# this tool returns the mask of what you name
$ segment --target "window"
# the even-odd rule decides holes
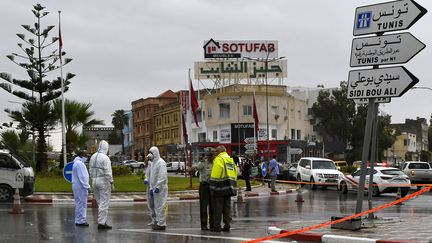
[[[0,157],[0,168],[14,169],[20,169],[20,166],[16,163],[15,162],[10,156],[3,154],[1,154]]]
[[[243,115],[252,115],[252,107],[249,105],[244,105],[243,108]]]
[[[301,130],[297,130],[297,139],[300,140],[301,140]]]
[[[219,116],[221,118],[230,118],[230,104],[222,103],[223,104],[219,104],[220,113]]]
[[[206,140],[206,133],[198,133],[198,142],[205,142]]]
[[[213,131],[213,141],[217,141],[217,131]]]
[[[271,138],[273,139],[277,139],[277,129],[272,129],[271,132]]]
[[[278,115],[279,113],[279,107],[277,106],[272,106],[271,110],[272,108],[272,114],[274,115]]]
[[[212,109],[210,108],[208,108],[208,113],[207,111],[208,115],[208,118],[212,118]]]
[[[405,138],[403,142],[404,146],[407,146],[408,144],[408,140],[406,139]]]
[[[294,139],[295,140],[296,133],[295,129],[291,129],[291,139]]]

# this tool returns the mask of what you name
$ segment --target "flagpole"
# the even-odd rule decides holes
[[[61,29],[61,11],[58,11],[59,17],[59,54],[60,62],[61,82],[61,97],[62,103],[61,101],[62,107],[62,127],[61,132],[62,130],[62,139],[63,159],[63,166],[65,166],[67,162],[66,140],[65,129],[65,115],[64,96],[64,83],[62,67],[63,66],[62,59],[62,48]]]
[[[191,89],[191,81],[190,74],[191,70],[189,67],[188,73],[189,91],[189,106],[191,116],[192,114],[192,105],[191,100],[192,102],[191,96],[192,98]],[[190,146],[189,155],[189,168],[192,168],[192,143],[193,142],[189,142]],[[192,190],[192,172],[190,169],[189,175],[190,179],[189,182],[189,186]],[[188,137],[190,141],[191,141],[191,126],[189,126],[189,135]],[[192,121],[192,120],[193,119],[189,120]]]

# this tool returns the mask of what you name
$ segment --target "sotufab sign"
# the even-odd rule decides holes
[[[253,41],[231,40],[215,40],[211,39],[204,42],[204,58],[208,59],[221,58],[245,58],[243,57],[270,59],[278,57],[278,42],[275,40],[259,40]]]

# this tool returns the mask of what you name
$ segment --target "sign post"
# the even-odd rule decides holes
[[[364,135],[362,158],[362,162],[360,170],[360,178],[357,195],[356,214],[362,211],[367,164],[366,162],[370,155],[371,142],[376,140],[376,132],[372,133],[372,128],[376,129],[376,122],[374,126],[373,124],[377,119],[377,112],[380,101],[376,102],[375,99],[380,98],[400,97],[409,89],[413,87],[419,80],[404,67],[400,66],[379,69],[379,65],[397,64],[406,63],[426,46],[409,33],[402,33],[383,36],[384,32],[388,32],[408,29],[424,15],[428,11],[413,0],[401,0],[389,2],[359,7],[357,8],[355,13],[353,35],[355,36],[371,34],[376,34],[377,36],[353,39],[352,45],[350,66],[355,67],[368,66],[372,65],[373,69],[354,70],[349,72],[347,99],[369,99],[368,104],[368,110]],[[347,225],[345,229],[357,230],[360,228],[360,224]],[[370,180],[369,184],[373,183],[373,169],[371,169]],[[369,186],[369,195],[373,187]],[[371,200],[368,207],[372,207]],[[371,160],[372,164],[376,161]]]

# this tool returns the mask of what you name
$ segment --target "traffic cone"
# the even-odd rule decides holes
[[[244,203],[242,192],[241,187],[239,187],[237,193],[237,199],[236,203]]]
[[[297,189],[297,193],[295,202],[299,203],[299,204],[303,202],[304,202],[301,191],[301,187],[299,186]]]
[[[8,212],[11,214],[23,214],[24,212],[25,211],[21,208],[20,197],[19,190],[17,187],[15,190],[13,206],[11,211]]]
[[[396,196],[396,200],[398,200],[402,198],[401,195],[401,189],[399,186],[398,189]],[[398,203],[395,205],[402,205],[402,202]]]

